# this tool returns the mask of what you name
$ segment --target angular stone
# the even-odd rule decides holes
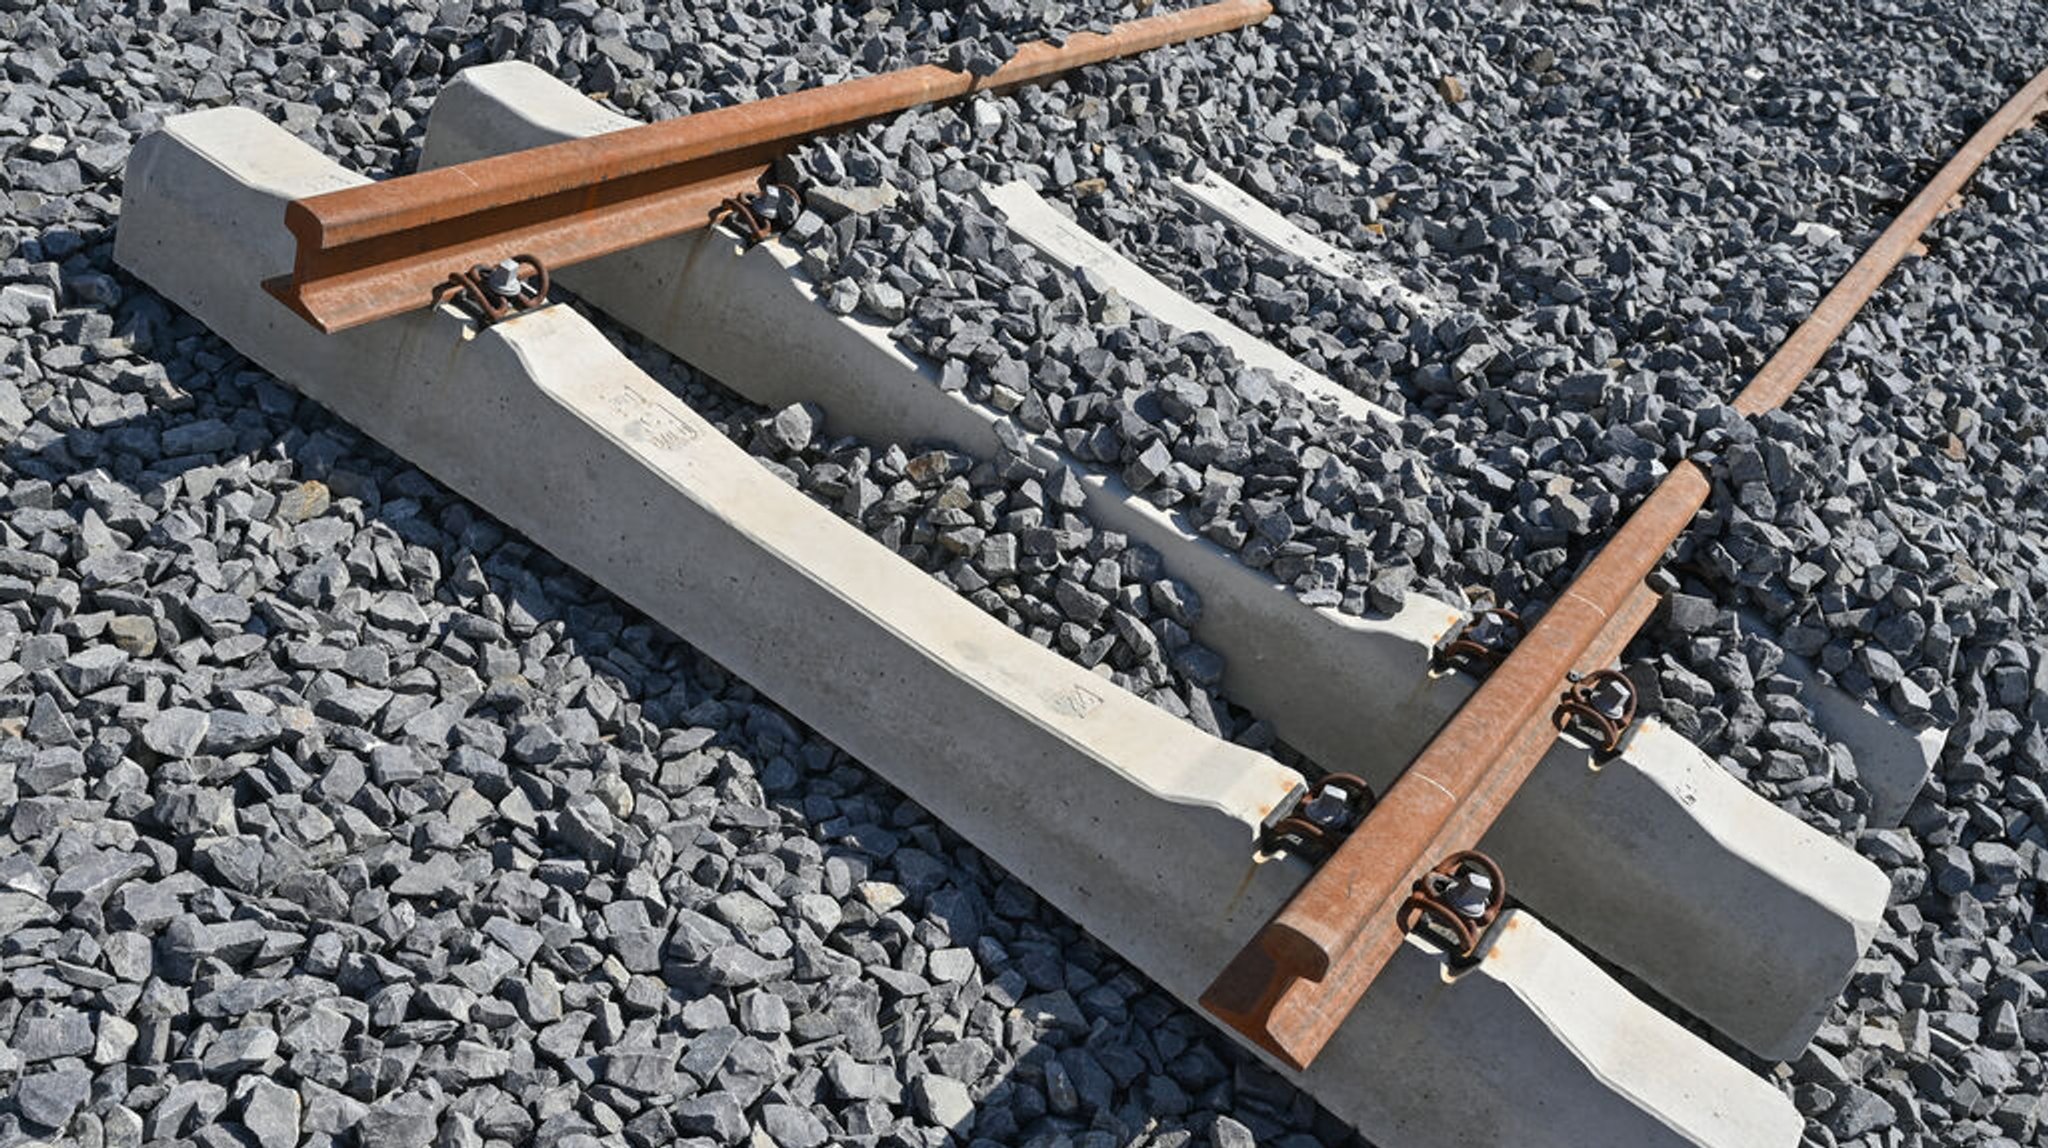
[[[1829,1115],[1827,1122],[1831,1130],[1842,1139],[1853,1138],[1882,1127],[1890,1126],[1896,1119],[1896,1113],[1890,1102],[1876,1093],[1855,1084],[1849,1084],[1842,1093],[1837,1105]]]
[[[55,293],[45,288],[21,284],[0,285],[0,326],[23,327],[53,318],[57,310]]]
[[[103,902],[123,884],[151,870],[153,863],[147,858],[138,854],[98,851],[69,862],[52,885],[49,897],[50,902],[64,909],[81,902],[96,904]]]
[[[892,1105],[900,1103],[903,1089],[894,1069],[889,1066],[863,1063],[841,1051],[835,1051],[825,1066],[826,1077],[841,1098],[851,1101],[879,1100]]]
[[[134,657],[146,657],[156,650],[158,642],[157,628],[154,620],[142,616],[124,615],[108,621],[107,636],[115,647]]]
[[[772,961],[762,957],[746,946],[738,944],[726,944],[718,947],[704,964],[705,975],[715,984],[730,988],[746,987],[766,982],[788,968],[786,962]]]
[[[186,611],[197,621],[210,637],[225,637],[240,631],[251,617],[251,603],[238,595],[220,592],[209,592],[197,595],[186,602]]]
[[[763,1106],[760,1117],[761,1128],[778,1148],[819,1148],[827,1142],[829,1135],[822,1121],[808,1110],[791,1105],[771,1103]]]
[[[570,798],[557,822],[557,833],[582,856],[598,864],[608,864],[617,851],[617,826],[612,814],[595,794],[585,793]]]
[[[267,1028],[251,1026],[232,1028],[221,1034],[206,1050],[201,1059],[203,1070],[210,1076],[235,1076],[260,1067],[278,1051],[279,1043],[278,1034]]]
[[[1699,633],[1713,626],[1718,616],[1718,607],[1709,599],[1682,593],[1671,593],[1666,600],[1666,622],[1672,629],[1685,634]]]
[[[856,186],[852,187],[821,185],[811,187],[805,190],[805,201],[828,220],[837,220],[849,215],[866,215],[891,207],[899,200],[899,194],[894,187],[884,184],[877,186]]]
[[[713,900],[709,907],[710,914],[730,926],[743,936],[757,935],[775,927],[777,920],[774,910],[757,898],[745,892],[733,891],[721,895]]]
[[[206,734],[201,747],[207,753],[225,755],[255,751],[270,746],[282,733],[281,723],[273,716],[252,714],[230,709],[216,709],[209,714]]]
[[[162,711],[150,718],[143,726],[141,736],[143,743],[153,751],[165,757],[180,759],[189,757],[198,752],[208,733],[210,723],[207,715],[199,711],[183,707],[174,707]]]
[[[380,1100],[370,1106],[356,1126],[357,1141],[361,1148],[427,1148],[437,1132],[440,1106],[422,1095],[404,1095]]]
[[[18,1019],[9,1044],[25,1063],[32,1064],[55,1059],[88,1055],[94,1049],[95,1039],[89,1015],[77,1009],[60,1008],[53,1011],[26,1013]]]
[[[279,497],[276,512],[281,520],[292,523],[299,523],[325,514],[331,503],[331,492],[324,482],[312,480],[296,485]]]
[[[400,875],[389,887],[394,896],[434,897],[446,896],[468,888],[468,883],[462,880],[463,864],[459,858],[450,853],[435,853],[424,861],[405,865]]]
[[[1211,1148],[1257,1148],[1257,1139],[1245,1125],[1227,1115],[1218,1115],[1211,1125],[1208,1138]]]
[[[128,660],[129,654],[116,646],[109,644],[90,646],[66,659],[58,673],[66,685],[75,694],[81,696],[95,692],[110,684]]]
[[[11,932],[27,926],[55,921],[61,916],[43,897],[32,893],[13,891],[0,891],[0,931]]]
[[[164,431],[162,438],[162,448],[165,456],[170,457],[226,451],[234,447],[236,436],[231,427],[217,419],[205,419],[176,425]]]
[[[108,1013],[101,1014],[93,1056],[94,1062],[103,1066],[119,1063],[126,1059],[139,1037],[139,1030],[135,1024],[117,1015]]]
[[[768,991],[755,991],[742,998],[740,1005],[740,1024],[748,1031],[758,1035],[769,1036],[790,1031],[791,1019],[787,1004],[780,996]]]
[[[687,1135],[710,1136],[720,1144],[737,1145],[746,1138],[749,1127],[743,1107],[731,1093],[722,1090],[697,1095],[681,1101],[672,1110],[677,1130]]]
[[[255,1137],[260,1148],[294,1148],[300,1140],[302,1103],[296,1091],[262,1077],[252,1077],[242,1089],[240,1121]]]
[[[910,1087],[911,1101],[918,1115],[928,1123],[963,1136],[968,1132],[967,1125],[975,1110],[968,1088],[961,1082],[940,1074],[927,1073],[912,1079]]]
[[[615,1049],[604,1056],[603,1077],[606,1082],[625,1090],[655,1097],[671,1094],[677,1087],[676,1057],[673,1051],[645,1048],[641,1049]]]
[[[78,1110],[85,1104],[91,1093],[92,1074],[83,1067],[64,1067],[37,1073],[23,1077],[14,1090],[14,1099],[22,1116],[32,1124],[59,1131],[67,1127]]]

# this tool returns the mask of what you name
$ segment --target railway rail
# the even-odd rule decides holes
[[[927,102],[1037,82],[1065,69],[1256,23],[1268,4],[1226,1],[1034,47],[982,78],[933,66],[637,128],[516,65],[475,69],[442,97],[420,174],[367,183],[231,109],[175,119],[131,157],[119,259],[255,359],[591,574],[748,678],[939,814],[1172,991],[1203,1006],[1370,1137],[1427,1146],[1497,1136],[1528,1096],[1550,1096],[1519,1134],[1527,1144],[1791,1144],[1799,1122],[1776,1092],[1615,984],[1539,921],[1540,914],[1741,1045],[1772,1056],[1796,1055],[1863,953],[1888,890],[1875,868],[1754,797],[1634,706],[1634,685],[1613,666],[1660,602],[1646,577],[1714,492],[1710,464],[1679,461],[1557,601],[1541,612],[1465,611],[1415,595],[1385,620],[1309,607],[1065,449],[944,387],[881,328],[827,310],[770,226],[803,190],[771,188],[775,159],[804,138]],[[1089,513],[1157,549],[1209,604],[1197,633],[1228,658],[1227,687],[1336,775],[1318,780],[1202,734],[1004,629],[780,484],[548,295],[556,283],[758,402],[817,402],[836,426],[879,441],[944,440],[1076,475]],[[1745,416],[1778,408],[1986,157],[2048,101],[2047,71],[2011,98],[1895,220],[1734,402]],[[1208,334],[1257,367],[1363,421],[1387,415],[1170,291],[1014,186],[985,189],[987,208],[1049,263],[1107,278],[1169,327]],[[1333,275],[1367,266],[1213,178],[1174,189]],[[763,598],[826,619],[857,657],[811,653]],[[1446,1114],[1427,1082],[1475,1072],[1495,1099]],[[1294,679],[1261,658],[1276,633],[1295,639],[1309,669]],[[954,768],[965,729],[988,736],[965,778]],[[1771,989],[1734,989],[1732,970],[1773,969]],[[776,357],[759,353],[763,319],[787,341]]]

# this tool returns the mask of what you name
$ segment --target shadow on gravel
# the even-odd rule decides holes
[[[90,1114],[138,1122],[151,1138],[274,1127],[288,1115],[304,1133],[357,1133],[362,1143],[588,1142],[740,1143],[754,1127],[784,1144],[982,1142],[992,1144],[1346,1143],[1350,1134],[893,790],[695,651],[246,361],[132,279],[90,272],[94,307],[43,320],[36,377],[18,383],[29,426],[6,431],[1,636],[23,672],[0,695],[11,738],[0,747],[21,794],[5,821],[20,849],[64,877],[96,848],[141,861],[13,932],[0,1012],[135,1034],[129,1052],[96,1061]],[[42,1066],[32,1062],[0,1125],[50,1112],[25,1086],[81,1064],[89,1049],[60,1049]],[[60,968],[100,962],[116,971],[108,986],[72,988]],[[106,259],[104,231],[73,246]]]

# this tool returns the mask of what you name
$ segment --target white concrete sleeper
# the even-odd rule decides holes
[[[1314,397],[1326,399],[1339,413],[1359,420],[1398,421],[1393,412],[1347,390],[1253,334],[1213,314],[1105,244],[1021,182],[983,186],[981,200],[1006,219],[1013,233],[1040,251],[1055,265],[1070,271],[1087,270],[1113,285],[1130,305],[1179,330],[1206,332],[1234,353],[1242,364],[1260,369]]]
[[[1848,750],[1868,800],[1867,823],[1874,828],[1896,828],[1922,791],[1946,743],[1948,728],[1935,726],[1916,731],[1901,722],[1888,706],[1873,705],[1826,679],[1809,659],[1789,651],[1778,671],[1801,682],[1802,697],[1811,708],[1815,727]],[[1738,614],[1738,622],[1745,631],[1769,637],[1776,628],[1756,614],[1745,611]]]
[[[1398,303],[1427,318],[1437,318],[1449,313],[1446,307],[1431,296],[1406,288],[1391,271],[1358,253],[1341,248],[1304,229],[1248,193],[1209,170],[1196,179],[1174,178],[1172,186],[1210,218],[1225,222],[1272,251],[1305,264],[1328,277],[1354,280],[1382,299]]]
[[[361,182],[256,113],[229,107],[174,117],[135,148],[127,166],[116,259],[257,362],[596,579],[769,694],[927,807],[1174,993],[1188,999],[1305,874],[1298,861],[1253,862],[1253,835],[1300,778],[1267,758],[1210,738],[1004,628],[773,476],[625,358],[569,307],[548,307],[480,331],[450,307],[412,314],[331,336],[316,332],[259,289],[260,280],[290,269],[292,244],[280,221],[287,200]],[[1378,1142],[1435,1148],[1478,1143],[1554,1148],[1789,1147],[1802,1123],[1786,1097],[1629,995],[1530,915],[1513,914],[1487,962],[1455,979],[1421,943],[1409,944],[1301,1085]]]
[[[1757,797],[1684,740],[1650,720],[1620,758],[1594,770],[1584,746],[1562,741],[1513,802],[1484,844],[1507,867],[1514,894],[1566,931],[1759,1054],[1789,1059],[1808,1041],[1865,949],[1884,907],[1889,886],[1874,865]],[[877,324],[835,316],[818,304],[791,251],[772,243],[743,254],[722,235],[659,243],[564,271],[557,281],[738,391],[770,407],[810,400],[827,410],[827,430],[885,441],[944,439],[985,457],[996,450],[998,415],[939,388],[929,366],[907,356]],[[1415,594],[1394,618],[1373,620],[1305,606],[1286,589],[1128,491],[1117,477],[1078,467],[1095,520],[1158,549],[1204,600],[1196,635],[1227,658],[1224,688],[1317,762],[1386,784],[1474,688],[1473,678],[1429,673],[1430,648],[1458,616],[1454,608]],[[443,90],[432,115],[423,162],[432,166],[631,124],[527,64],[472,68]],[[1048,441],[1035,443],[1036,462],[1073,467]],[[775,354],[760,354],[762,332],[773,332]]]

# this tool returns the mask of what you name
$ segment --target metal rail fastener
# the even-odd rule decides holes
[[[434,303],[453,302],[484,327],[516,314],[537,308],[547,302],[551,283],[547,268],[531,254],[522,253],[503,260],[495,266],[478,265],[451,273],[434,291]]]
[[[1440,667],[1460,667],[1480,674],[1502,661],[1525,633],[1526,627],[1517,612],[1498,606],[1488,606],[1475,610],[1461,627],[1452,634],[1436,652],[1435,660]]]
[[[1619,670],[1607,668],[1585,675],[1567,675],[1568,685],[1553,714],[1553,725],[1561,732],[1571,731],[1593,735],[1590,740],[1599,754],[1612,755],[1620,751],[1628,729],[1636,719],[1640,694],[1634,682]]]
[[[1291,813],[1272,826],[1264,835],[1263,848],[1273,851],[1285,850],[1299,855],[1319,858],[1329,855],[1361,823],[1377,797],[1369,784],[1356,775],[1332,772],[1313,784]]]

